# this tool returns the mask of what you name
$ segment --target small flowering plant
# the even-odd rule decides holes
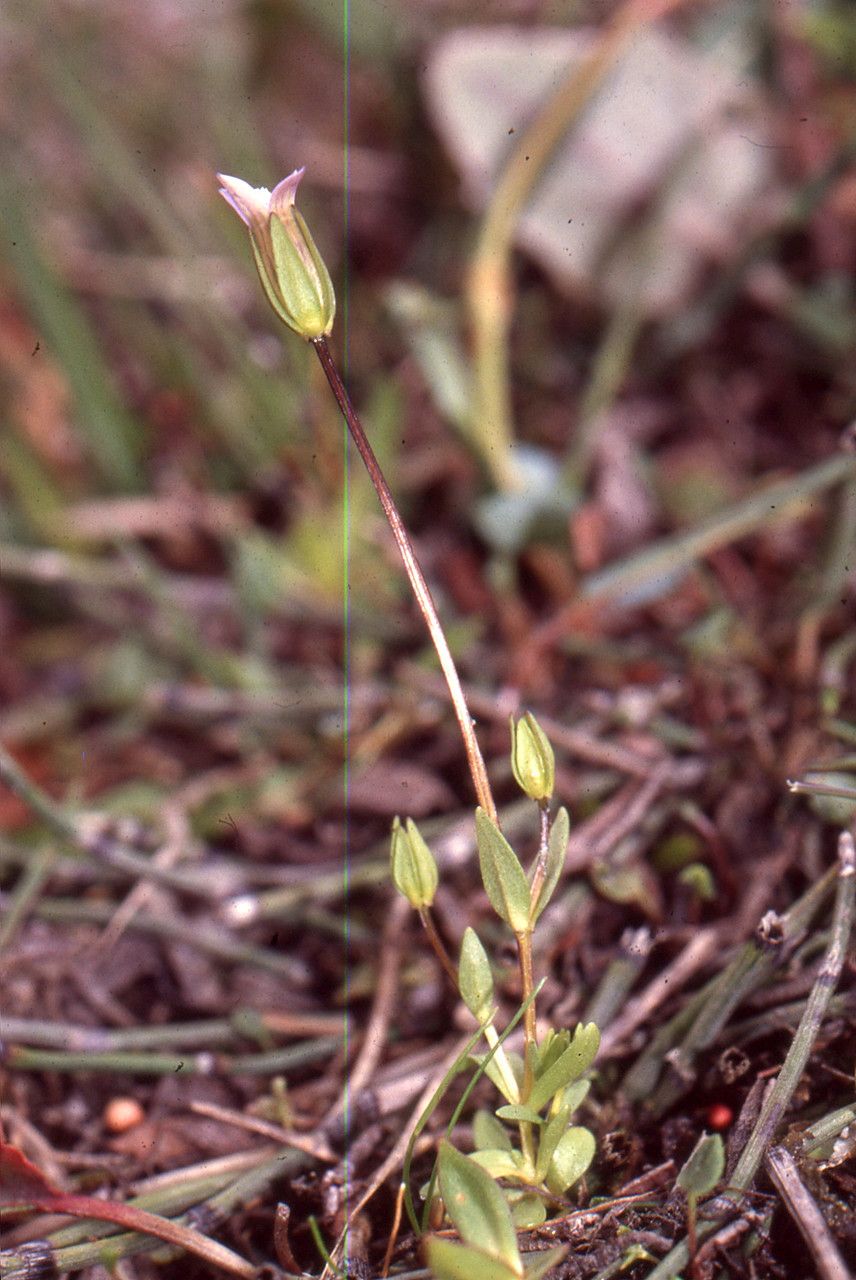
[[[563,873],[570,823],[564,807],[551,816],[555,769],[551,744],[531,712],[512,722],[512,772],[520,788],[537,806],[540,828],[539,847],[528,873],[502,832],[487,773],[459,678],[437,611],[402,518],[337,369],[327,341],[335,317],[335,298],[330,276],[294,200],[304,169],[298,169],[270,190],[220,174],[221,193],[248,228],[254,259],[266,295],[276,315],[314,348],[382,505],[442,668],[462,737],[476,796],[475,831],[481,877],[492,909],[515,936],[523,1000],[517,1015],[499,1032],[491,962],[475,930],[466,928],[457,965],[447,953],[430,914],[439,879],[435,857],[413,821],[396,819],[392,829],[391,872],[393,883],[417,911],[433,947],[454,988],[479,1025],[470,1048],[482,1037],[487,1050],[468,1059],[476,1073],[488,1076],[502,1100],[493,1110],[478,1111],[472,1124],[474,1153],[467,1156],[443,1140],[426,1195],[431,1222],[446,1213],[460,1236],[460,1243],[432,1234],[424,1242],[427,1261],[437,1280],[538,1280],[566,1255],[565,1245],[522,1259],[516,1230],[541,1224],[588,1168],[595,1153],[595,1139],[587,1128],[571,1123],[589,1088],[587,1077],[600,1042],[594,1023],[537,1035],[532,955],[532,934]],[[522,1017],[522,1053],[505,1047],[508,1034]],[[405,1184],[405,1201],[418,1232],[410,1190]]]
[[[444,968],[451,973],[461,998],[480,1026],[488,1051],[470,1060],[489,1077],[502,1099],[492,1111],[480,1110],[473,1120],[474,1154],[465,1157],[448,1142],[441,1143],[435,1177],[427,1193],[438,1195],[463,1241],[459,1244],[434,1235],[427,1238],[425,1249],[430,1268],[440,1280],[466,1276],[479,1280],[542,1276],[565,1255],[564,1247],[537,1254],[526,1267],[517,1247],[516,1229],[538,1226],[587,1170],[596,1152],[593,1133],[571,1121],[590,1088],[586,1078],[600,1043],[596,1025],[578,1025],[574,1032],[549,1030],[538,1040],[535,1027],[531,953],[533,929],[556,888],[564,865],[570,824],[564,807],[550,819],[554,772],[553,751],[535,718],[529,713],[512,725],[512,768],[521,789],[538,803],[541,831],[540,846],[528,874],[496,823],[480,807],[476,812],[476,838],[482,882],[493,910],[515,935],[524,995],[523,1053],[509,1051],[497,1027],[493,975],[489,958],[475,930],[466,928],[456,970],[442,954]],[[393,882],[427,924],[438,881],[437,863],[413,821],[393,827],[391,861]],[[437,932],[429,927],[429,937],[437,949]]]

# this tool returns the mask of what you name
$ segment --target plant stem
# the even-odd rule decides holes
[[[521,1093],[521,1101],[526,1104],[533,1085],[532,1052],[536,1045],[536,1016],[535,1001],[529,999],[533,992],[532,939],[531,929],[516,935],[523,1001],[528,1001],[524,1016],[524,1075]]]
[[[497,814],[486,770],[458,674],[435,606],[405,526],[396,506],[387,482],[338,371],[326,339],[322,336],[312,342],[337,403],[371,479],[399,549],[410,584],[437,653],[447,684],[464,743],[469,767],[479,804],[495,822]]]
[[[494,1054],[498,1069],[502,1075],[508,1092],[512,1100],[520,1101],[520,1092],[518,1083],[494,1025],[490,1023],[484,1029],[485,1040]]]
[[[442,967],[449,978],[455,992],[459,994],[459,986],[458,975],[454,965],[438,933],[429,909],[423,906],[418,913],[430,943]]]

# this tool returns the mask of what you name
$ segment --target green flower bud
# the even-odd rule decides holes
[[[256,266],[268,300],[279,318],[302,337],[310,341],[331,333],[335,312],[335,295],[327,268],[316,247],[304,219],[295,207],[296,192],[305,170],[300,168],[281,181],[272,192],[265,188],[254,188],[243,180],[219,174],[220,192],[248,227]]]
[[[391,872],[394,886],[416,910],[432,905],[438,883],[438,873],[436,861],[413,820],[408,818],[403,828],[397,816],[393,821],[391,847]]]
[[[532,799],[541,802],[549,799],[553,793],[555,769],[553,751],[548,739],[532,714],[528,712],[516,723],[511,716],[512,753],[511,761],[514,777],[523,792]]]

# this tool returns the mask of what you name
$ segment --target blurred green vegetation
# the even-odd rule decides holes
[[[338,4],[285,3],[36,3],[6,5],[0,198],[3,300],[0,382],[6,392],[0,465],[0,526],[6,580],[24,619],[85,620],[103,643],[135,624],[136,681],[179,673],[226,688],[275,691],[293,654],[269,625],[271,617],[341,625],[345,589],[364,647],[354,651],[367,676],[382,662],[375,638],[412,640],[402,579],[387,551],[373,493],[359,468],[348,461],[343,431],[309,351],[275,326],[257,287],[243,230],[216,194],[216,169],[270,184],[301,162],[309,169],[300,200],[338,284],[340,314],[335,337],[375,446],[417,529],[433,530],[431,557],[448,566],[451,544],[472,558],[441,601],[465,651],[477,655],[489,634],[507,644],[515,613],[617,596],[620,607],[664,599],[702,559],[768,523],[759,486],[794,471],[788,512],[840,482],[848,469],[814,480],[856,407],[852,357],[856,317],[844,235],[855,219],[847,166],[856,138],[856,111],[846,56],[828,52],[851,19],[841,5],[816,4],[802,26],[784,33],[754,23],[759,57],[752,68],[783,129],[793,126],[794,89],[769,52],[778,40],[801,50],[817,134],[777,158],[775,206],[721,271],[709,271],[682,313],[658,319],[557,296],[542,274],[520,261],[511,352],[519,441],[542,488],[582,432],[593,470],[585,492],[553,485],[546,497],[494,496],[468,422],[471,382],[460,289],[478,218],[464,209],[419,91],[436,36],[479,21],[533,22],[511,1],[495,6],[352,3],[347,31]],[[829,502],[834,518],[811,552],[815,578],[792,576],[794,613],[843,590],[852,535],[852,491]],[[699,579],[702,603],[684,619],[683,654],[758,646],[756,622],[737,621],[723,585],[708,573]],[[679,15],[682,34],[698,41],[740,19],[700,2]],[[539,6],[538,23],[574,26],[606,17],[596,5],[556,3]],[[230,627],[207,626],[198,605],[206,589],[233,612]],[[583,629],[560,642],[567,655],[614,641]],[[60,552],[50,587],[39,552]],[[126,586],[146,601],[144,611],[122,598]],[[326,670],[338,663],[334,643],[323,648]],[[484,671],[501,678],[501,658]]]

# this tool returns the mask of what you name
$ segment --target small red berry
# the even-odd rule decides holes
[[[710,1128],[715,1131],[721,1131],[726,1129],[731,1125],[734,1115],[732,1108],[725,1104],[721,1103],[710,1105],[707,1112],[707,1122]]]

